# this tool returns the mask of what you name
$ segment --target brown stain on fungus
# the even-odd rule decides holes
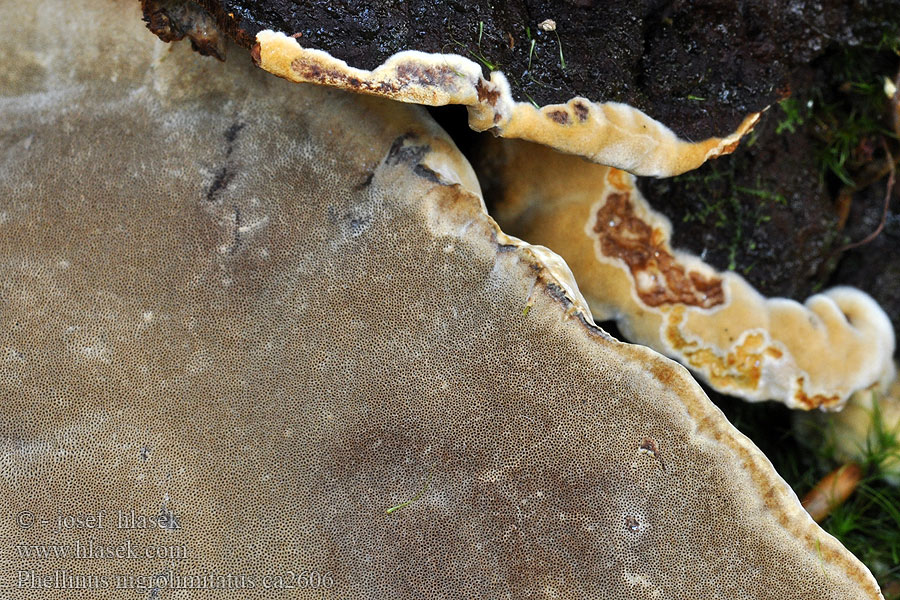
[[[499,90],[489,88],[484,80],[479,80],[476,84],[476,89],[477,97],[479,102],[488,102],[491,106],[495,106],[500,96]]]
[[[577,117],[580,122],[584,122],[587,118],[589,114],[589,107],[582,103],[575,101],[572,105],[574,111]]]
[[[639,451],[650,455],[654,457],[658,456],[659,449],[657,443],[651,438],[644,438],[639,447]]]
[[[605,256],[622,260],[627,264],[634,279],[637,294],[647,306],[656,307],[664,305],[683,304],[707,309],[724,303],[725,299],[721,279],[717,277],[708,278],[697,272],[689,271],[666,249],[665,234],[661,229],[651,227],[636,215],[629,192],[608,194],[606,201],[598,211],[593,231],[598,235],[602,252]]]
[[[725,146],[724,146],[719,154],[715,155],[716,157],[733,153],[737,148],[739,146],[740,140],[737,140]]]
[[[645,437],[642,441],[638,448],[638,452],[641,454],[645,454],[657,460],[663,470],[666,470],[666,466],[662,459],[660,449],[657,442],[653,438]]]
[[[452,88],[458,73],[448,66],[438,67],[423,66],[414,62],[406,62],[398,64],[393,75],[384,79],[365,79],[352,74],[346,70],[336,67],[325,61],[320,61],[317,57],[299,56],[291,61],[290,68],[302,81],[316,83],[369,94],[386,96],[392,99],[402,94],[407,88],[448,89]],[[496,100],[500,92],[485,90],[485,94],[491,95]]]
[[[433,86],[443,89],[451,88],[454,78],[458,76],[455,71],[449,66],[439,67],[425,67],[420,64],[409,62],[398,65],[396,70],[397,78],[401,88],[413,83],[418,85],[427,86]]]
[[[841,403],[841,397],[837,395],[831,395],[817,394],[809,395],[805,389],[805,377],[799,377],[796,382],[797,384],[797,389],[794,393],[794,398],[804,409],[809,410],[817,408],[825,408],[835,406]]]
[[[326,78],[320,65],[302,58],[296,58],[291,63],[291,69],[300,76],[305,79],[320,82],[326,81]],[[335,75],[340,75],[336,73],[332,73]]]
[[[563,110],[551,110],[546,113],[549,118],[557,123],[561,125],[567,125],[569,122],[569,116],[567,112]]]
[[[401,87],[396,81],[388,81],[368,82],[347,74],[340,70],[324,66],[315,60],[304,57],[298,57],[291,62],[291,70],[304,80],[309,82],[355,90],[366,93],[391,95],[396,93]]]

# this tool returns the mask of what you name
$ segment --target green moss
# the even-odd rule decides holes
[[[776,129],[776,134],[781,134],[787,132],[795,134],[806,121],[809,115],[809,106],[804,106],[795,98],[790,97],[779,102],[778,104],[780,109],[783,114],[779,120]]]
[[[757,227],[771,219],[770,212],[771,203],[787,206],[787,200],[782,194],[765,189],[758,176],[756,188],[737,185],[735,181],[734,162],[726,162],[724,167],[715,166],[703,174],[688,174],[680,176],[678,180],[695,184],[702,191],[697,197],[701,204],[700,209],[684,214],[683,222],[697,222],[713,226],[719,229],[731,228],[730,235],[721,237],[727,240],[727,245],[722,248],[728,256],[728,270],[736,270],[738,262],[738,253],[745,247],[753,250],[756,244],[750,238],[751,232],[745,231],[745,224],[750,223]],[[745,274],[749,273],[754,264],[743,265],[741,270]],[[746,202],[748,198],[755,201]]]
[[[484,35],[484,21],[479,21],[477,27],[477,43],[475,48],[471,48],[466,44],[458,40],[448,31],[448,36],[452,44],[465,51],[465,53],[479,62],[490,71],[495,71],[500,68],[501,64],[497,61],[490,59],[482,48],[482,42]],[[441,52],[447,52],[446,46]]]
[[[824,529],[836,537],[868,567],[883,586],[887,586],[889,582],[900,580],[900,490],[887,484],[874,471],[861,482],[856,491],[847,502],[839,507],[821,524]],[[894,595],[893,600],[897,600],[900,595]]]
[[[896,33],[886,31],[877,45],[853,47],[846,46],[825,56],[817,69],[828,77],[800,96],[788,98],[778,103],[782,114],[777,127],[777,133],[797,133],[805,124],[807,133],[817,141],[816,154],[822,181],[834,177],[840,184],[854,188],[861,184],[860,175],[880,150],[883,139],[898,139],[889,122],[890,100],[883,91],[885,76],[895,77],[900,44]]]

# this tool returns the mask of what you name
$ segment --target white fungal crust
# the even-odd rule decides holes
[[[696,257],[670,248],[671,223],[652,209],[635,187],[632,175],[531,145],[497,142],[494,146],[507,158],[494,161],[505,188],[504,204],[498,210],[501,225],[530,241],[552,247],[569,262],[597,320],[615,319],[628,339],[647,345],[683,363],[719,391],[754,401],[775,399],[792,408],[839,410],[854,391],[866,388],[889,373],[896,340],[889,319],[875,301],[859,290],[841,286],[811,297],[802,305],[789,299],[765,298],[734,272],[719,273]]]
[[[679,139],[669,128],[629,105],[614,102],[598,103],[578,96],[566,103],[538,108],[527,102],[515,102],[503,72],[492,72],[489,81],[483,78],[480,65],[457,54],[432,54],[415,51],[398,52],[372,71],[355,68],[323,51],[301,47],[297,40],[282,33],[266,30],[258,33],[254,56],[260,67],[280,77],[296,82],[315,83],[407,102],[435,106],[458,104],[468,106],[470,126],[477,131],[491,130],[500,136],[536,142],[644,176],[671,176],[696,168],[708,159],[732,152],[742,136],[752,128],[759,118],[759,113],[749,114],[734,133],[693,143]]]
[[[810,519],[763,454],[725,420],[683,368],[647,348],[614,342],[587,321],[545,260],[549,254],[505,237],[487,214],[469,164],[422,108],[279,81],[238,60],[224,64],[193,55],[185,43],[169,49],[144,30],[134,3],[93,0],[50,0],[39,4],[0,4],[0,50],[35,67],[6,71],[8,85],[0,91],[0,291],[0,541],[4,599],[72,598],[73,590],[41,584],[81,576],[78,597],[238,598],[319,597],[328,599],[537,598],[621,600],[646,593],[663,598],[752,598],[756,600],[879,600],[878,586],[866,568]],[[23,558],[15,547],[83,548],[93,538],[105,547],[127,545],[140,554],[135,559]],[[72,39],[101,39],[111,63],[57,50]],[[175,527],[118,527],[119,515],[156,518],[173,514]],[[56,519],[106,514],[103,528],[55,527]],[[23,528],[29,514],[52,523]]]

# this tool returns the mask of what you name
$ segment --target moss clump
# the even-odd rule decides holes
[[[717,229],[726,230],[726,234],[721,238],[721,245],[715,249],[726,254],[728,262],[726,268],[730,270],[738,270],[738,255],[745,247],[752,251],[757,247],[748,225],[754,229],[771,220],[771,203],[787,206],[787,200],[782,194],[765,188],[758,176],[755,187],[749,187],[735,183],[734,163],[727,163],[725,169],[719,169],[715,166],[700,175],[689,174],[682,176],[682,181],[694,184],[702,193],[698,196],[699,206],[697,210],[686,212],[682,218],[682,222],[687,223],[696,222],[711,225]],[[756,261],[742,264],[739,270],[745,275],[751,273]]]
[[[816,155],[822,180],[834,190],[842,186],[849,186],[855,190],[867,186],[886,175],[883,163],[887,160],[886,148],[896,153],[897,132],[893,130],[890,116],[892,99],[884,93],[884,78],[896,76],[900,51],[900,40],[895,33],[885,33],[879,43],[854,47],[844,46],[825,55],[817,66],[817,80],[813,86],[778,104],[783,117],[778,127],[794,132],[794,124],[806,125],[806,132],[815,142]],[[882,163],[880,168],[873,169],[873,164]]]

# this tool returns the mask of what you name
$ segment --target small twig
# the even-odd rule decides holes
[[[836,469],[823,478],[815,487],[806,494],[801,503],[813,519],[817,522],[821,522],[837,507],[844,503],[856,488],[862,477],[862,470],[856,463],[848,463]]]
[[[890,152],[886,142],[882,140],[888,160],[889,169],[889,175],[884,200],[882,215],[879,224],[875,230],[863,239],[843,246],[832,253],[832,256],[840,254],[849,250],[869,243],[873,240],[880,234],[884,227],[887,219],[893,188],[895,183],[896,167],[893,156]]]

